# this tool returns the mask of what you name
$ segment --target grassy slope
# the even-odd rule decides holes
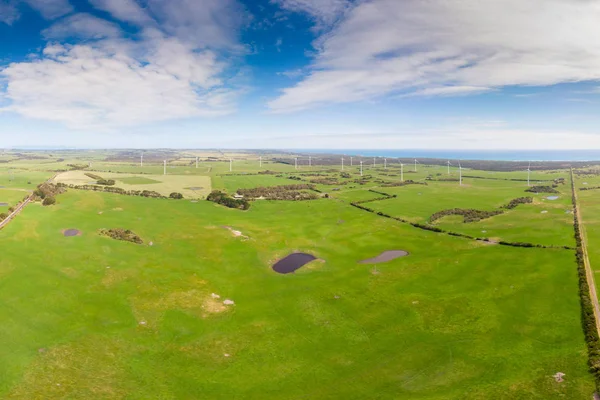
[[[588,398],[593,390],[580,326],[575,267],[572,251],[525,249],[478,245],[472,242],[421,231],[352,208],[338,200],[296,203],[258,201],[248,213],[225,209],[207,202],[165,201],[70,190],[52,209],[33,205],[0,234],[3,245],[0,274],[0,396],[8,398],[129,398],[220,398],[477,399]],[[269,268],[271,262],[293,250],[310,251],[326,261],[292,276],[275,275]],[[100,237],[94,232],[103,227],[130,228],[155,246],[139,246]],[[390,249],[407,249],[412,256],[378,266],[379,275],[357,261]],[[232,310],[210,315],[202,307],[212,292],[236,300]],[[229,225],[251,237],[248,242],[234,237],[220,225]],[[59,232],[66,228],[82,229],[82,237],[63,238]],[[559,371],[567,373],[565,384],[556,384],[550,375]]]

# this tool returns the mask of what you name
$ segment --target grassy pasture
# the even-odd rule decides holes
[[[569,186],[561,186],[558,201],[544,200],[548,195],[525,193],[525,182],[466,178],[463,188],[454,182],[429,182],[428,186],[380,188],[375,180],[399,181],[399,165],[369,167],[365,158],[364,174],[374,177],[365,185],[317,185],[332,198],[306,202],[255,201],[249,211],[230,210],[212,203],[150,199],[74,190],[59,196],[57,206],[30,205],[0,233],[0,398],[27,399],[177,399],[182,398],[307,399],[517,399],[590,398],[594,389],[581,328],[576,268],[573,251],[558,249],[526,249],[486,244],[425,231],[351,207],[348,203],[380,197],[369,188],[399,196],[368,204],[369,208],[423,223],[435,212],[454,207],[494,210],[517,197],[532,195],[536,201],[495,217],[467,225],[454,216],[441,219],[436,225],[449,230],[481,236],[556,245],[574,245]],[[132,163],[103,161],[111,152],[53,154],[68,164],[94,159],[92,173],[117,181],[117,186],[135,190],[178,191],[189,197],[200,197],[183,191],[194,186],[224,189],[231,193],[240,188],[301,183],[284,177],[312,173],[340,178],[341,167],[302,165],[298,172],[291,165],[265,163],[259,168],[256,154],[212,152],[215,157],[235,158],[233,175],[227,162],[202,162],[197,170],[186,157],[208,153],[187,152],[169,166],[165,177],[161,165],[136,166]],[[54,165],[25,159],[7,188],[29,189],[53,175]],[[590,239],[600,244],[598,190],[579,194]],[[290,275],[277,275],[269,266],[293,251],[308,252],[320,258]],[[99,236],[101,228],[130,228],[146,242],[143,246]],[[404,179],[447,178],[446,167],[420,165],[416,174],[406,165]],[[358,263],[387,250],[407,250],[410,256],[375,266]],[[465,174],[520,180],[522,172],[499,173],[465,170]],[[71,171],[58,177],[80,185],[93,181],[81,171]],[[568,176],[567,172],[535,173],[537,180]],[[61,231],[72,228],[81,230],[81,236],[64,238]],[[283,178],[255,174],[266,169],[285,174]],[[565,373],[565,382],[557,383],[551,375]],[[249,238],[237,237],[224,226],[240,231]],[[0,187],[8,170],[0,164]],[[358,179],[358,166],[344,169]],[[234,306],[222,305],[225,298],[235,300]]]
[[[9,207],[14,205],[20,201],[25,197],[29,195],[29,192],[21,190],[17,190],[5,189],[0,188],[0,203],[5,203],[9,204],[7,206],[3,206],[0,204],[0,212],[6,212]]]
[[[0,240],[6,245],[0,263],[0,317],[4,321],[0,334],[0,396],[8,398],[258,398],[377,398],[388,399],[587,398],[594,388],[586,367],[572,252],[563,250],[521,249],[484,245],[419,230],[354,209],[333,199],[313,202],[257,202],[248,213],[225,209],[208,202],[196,203],[156,200],[71,190],[51,209],[33,205],[0,234]],[[294,250],[308,251],[324,260],[289,277],[271,272],[271,263]],[[96,234],[103,226],[132,229],[153,247],[114,241]],[[412,255],[373,268],[357,262],[389,249],[405,249]],[[210,292],[235,300],[236,305],[226,309],[213,303]],[[569,380],[558,386],[551,376],[558,371],[566,372]],[[80,228],[81,237],[64,238],[61,229]],[[250,240],[235,238],[222,224],[241,230]]]

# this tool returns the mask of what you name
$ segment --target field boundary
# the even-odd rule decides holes
[[[578,227],[576,230],[577,241],[579,242],[582,254],[583,255],[582,260],[585,270],[585,274],[593,307],[595,320],[596,330],[600,337],[600,304],[598,298],[593,271],[589,260],[587,248],[587,242],[585,226],[582,221],[578,204],[577,192],[575,187],[572,170],[571,171],[573,202],[575,218],[575,222]]]
[[[577,250],[569,246],[546,245],[523,242],[509,242],[502,240],[498,241],[494,241],[486,237],[476,237],[461,233],[448,231],[432,225],[412,222],[399,217],[395,217],[385,213],[367,207],[362,204],[392,199],[398,197],[395,195],[391,195],[386,193],[373,190],[368,191],[385,196],[372,199],[353,202],[350,202],[350,205],[361,210],[375,214],[382,217],[395,220],[402,223],[410,225],[415,228],[428,231],[471,240],[511,247],[532,248],[554,249],[573,250]]]

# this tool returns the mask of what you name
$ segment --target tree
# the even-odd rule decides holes
[[[172,199],[183,199],[183,195],[182,194],[177,192],[172,192],[174,193],[171,193],[169,197]]]
[[[54,197],[48,196],[49,197],[45,197],[42,203],[44,206],[48,206],[56,204],[56,200]]]

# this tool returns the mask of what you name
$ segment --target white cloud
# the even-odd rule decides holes
[[[340,17],[351,5],[351,2],[347,0],[272,0],[272,2],[278,4],[283,8],[291,11],[304,12],[310,15],[320,23],[330,24]]]
[[[70,13],[74,10],[68,0],[25,0],[30,6],[40,12],[43,17],[50,20],[55,19]]]
[[[0,22],[10,25],[17,20],[20,16],[17,8],[17,4],[16,0],[0,0]]]
[[[152,122],[183,118],[216,116],[232,112],[235,108],[236,90],[230,89],[218,78],[223,66],[216,61],[216,55],[209,51],[198,52],[190,50],[174,38],[155,39],[147,42],[130,42],[119,40],[105,40],[90,44],[73,46],[54,44],[46,46],[42,56],[30,62],[13,63],[0,72],[7,82],[6,98],[12,102],[5,110],[16,112],[26,117],[61,122],[74,129],[101,129],[140,125]]]
[[[97,18],[89,14],[79,13],[61,20],[49,28],[42,31],[42,35],[47,39],[63,39],[73,37],[84,39],[100,39],[110,37],[119,37],[121,32],[119,27],[105,20]]]
[[[239,28],[245,21],[245,12],[236,0],[147,0],[148,7],[163,29],[169,34],[177,37],[189,45],[195,48],[209,47],[216,48],[239,48],[237,37]]]
[[[140,25],[150,24],[152,20],[148,15],[145,10],[141,8],[135,0],[89,0],[94,7],[109,13],[115,18],[119,20]]]
[[[3,98],[0,111],[11,111],[28,118],[61,122],[73,129],[107,130],[144,125],[152,122],[224,115],[235,111],[237,98],[244,90],[234,72],[232,52],[236,55],[238,23],[242,18],[230,12],[236,9],[234,0],[207,0],[200,3],[186,0],[148,0],[148,9],[140,7],[134,0],[92,0],[95,6],[110,13],[114,18],[139,25],[140,30],[133,35],[124,33],[118,25],[85,13],[76,14],[60,20],[41,33],[49,41],[40,54],[30,56],[27,61],[13,63],[0,69],[0,92]],[[63,39],[78,39],[78,44],[60,44]],[[224,80],[225,72],[234,77]]]
[[[295,86],[284,90],[281,96],[270,103],[270,108],[277,112],[304,109],[321,104],[350,102],[369,99],[392,93],[405,94],[449,94],[453,90],[465,94],[464,90],[449,88],[497,88],[510,85],[542,86],[565,82],[600,80],[600,43],[595,39],[600,33],[600,1],[549,0],[466,0],[458,1],[436,0],[373,0],[360,3],[346,13],[343,20],[330,32],[322,36],[316,43],[318,53],[312,66],[313,72]]]

